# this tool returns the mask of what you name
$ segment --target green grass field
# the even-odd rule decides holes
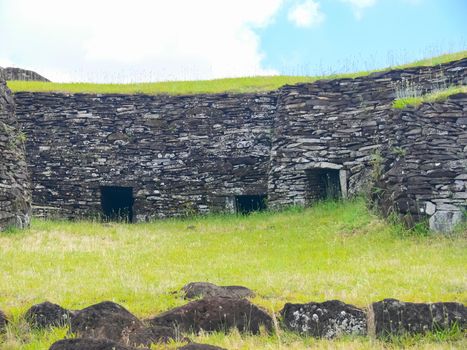
[[[105,300],[111,300],[121,304],[140,317],[145,318],[185,303],[181,296],[173,293],[190,281],[207,281],[221,285],[232,284],[245,285],[258,293],[253,302],[276,314],[286,302],[304,302],[337,299],[363,307],[374,301],[389,297],[418,302],[453,301],[467,303],[467,234],[463,231],[447,236],[408,231],[400,226],[379,219],[368,210],[363,199],[350,202],[326,202],[307,209],[291,209],[277,213],[268,212],[239,217],[233,215],[200,217],[135,224],[103,224],[96,222],[34,221],[30,230],[14,230],[0,234],[0,307],[14,320],[0,345],[0,349],[45,349],[66,334],[65,329],[31,333],[21,316],[31,305],[48,300],[71,309],[78,309]],[[193,336],[194,340],[223,346],[229,349],[383,349],[401,346],[420,349],[467,348],[467,341],[463,334],[436,334],[419,338],[399,339],[389,343],[362,338],[328,341],[305,338],[281,331],[271,336],[247,336],[236,333]],[[153,349],[176,349],[173,345]]]
[[[396,99],[393,104],[393,107],[399,109],[403,109],[409,105],[416,106],[428,102],[439,102],[447,99],[451,95],[459,93],[467,93],[467,86],[453,86],[448,88],[434,91],[434,92],[426,94],[421,96]]]
[[[354,78],[360,76],[368,75],[371,71],[363,71],[354,73],[330,75],[324,76],[266,76],[222,79],[198,81],[175,81],[148,83],[116,84],[74,83],[35,82],[19,81],[9,81],[8,85],[11,90],[15,92],[25,91],[38,92],[92,93],[101,94],[162,94],[179,95],[183,94],[222,93],[226,92],[235,93],[248,93],[274,90],[284,85],[311,82],[321,79],[348,78]],[[394,67],[389,67],[381,71],[419,66],[428,66],[440,64],[461,59],[467,57],[467,50],[455,53],[447,54],[418,61],[407,64]]]

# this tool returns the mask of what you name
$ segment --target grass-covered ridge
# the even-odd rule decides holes
[[[360,72],[322,76],[266,76],[222,79],[194,81],[177,81],[146,83],[118,84],[74,83],[35,82],[21,81],[9,81],[8,85],[12,91],[17,92],[23,91],[38,92],[90,93],[97,94],[165,94],[176,95],[210,93],[208,94],[229,92],[230,93],[249,93],[275,90],[286,84],[292,84],[312,82],[320,79],[353,78],[367,75],[373,71],[364,71]],[[430,58],[395,67],[389,67],[383,70],[406,68],[418,66],[428,66],[440,64],[461,59],[467,57],[467,51],[462,51],[457,53],[447,54]]]
[[[292,209],[279,213],[267,212],[246,217],[214,216],[179,219],[137,224],[103,224],[96,222],[34,221],[30,230],[0,233],[0,269],[2,276],[0,287],[0,306],[14,321],[0,349],[47,349],[52,342],[63,337],[67,330],[31,333],[20,317],[32,304],[49,300],[70,309],[79,309],[104,300],[112,300],[123,305],[140,317],[147,317],[186,303],[180,296],[170,293],[193,281],[207,281],[222,285],[235,284],[247,286],[258,294],[253,302],[276,314],[286,302],[304,302],[337,299],[363,307],[374,301],[389,297],[418,302],[451,301],[467,302],[467,283],[465,276],[467,241],[465,235],[414,235],[399,226],[382,221],[368,211],[363,200],[350,202],[326,202],[307,209]],[[242,336],[235,332],[229,335],[218,334],[193,337],[197,341],[220,345],[229,349],[307,349],[311,348],[382,349],[393,345],[363,338],[328,341],[304,338],[285,332],[271,336]],[[439,342],[445,335],[436,335],[416,340],[403,340],[403,344],[421,348],[466,347],[466,341],[461,335],[450,342]]]
[[[402,109],[410,105],[417,106],[423,103],[432,102],[440,102],[445,100],[451,95],[462,93],[467,93],[467,86],[463,85],[464,86],[454,86],[444,89],[437,90],[430,93],[415,97],[400,98],[395,100],[393,103],[393,107],[398,109]]]

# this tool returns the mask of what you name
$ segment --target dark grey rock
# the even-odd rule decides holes
[[[463,304],[452,302],[424,303],[416,303],[404,302],[394,299],[385,299],[371,305],[371,309],[373,322],[370,327],[377,337],[396,336],[406,334],[422,334],[431,331],[445,330],[455,325],[459,326],[461,330],[465,330],[467,325],[467,309]]]
[[[0,309],[0,332],[2,332],[5,328],[8,323],[8,321],[6,316]]]
[[[81,338],[94,338],[98,339],[102,338],[120,342],[124,336],[134,331],[143,327],[142,322],[135,316],[123,307],[115,303],[109,301],[105,301],[88,307],[77,312],[71,319],[70,328],[70,332]]]
[[[312,302],[305,304],[295,304],[287,303],[281,311],[281,315],[283,324],[286,329],[297,332],[304,335],[316,337],[321,337],[329,339],[349,335],[354,336],[365,335],[367,331],[367,324],[366,313],[362,310],[352,305],[335,300],[319,303]]]
[[[42,329],[52,327],[60,327],[67,326],[70,322],[71,316],[74,312],[67,310],[56,304],[51,303],[47,301],[46,302],[39,304],[34,305],[26,312],[25,317],[27,321],[33,328],[37,328]]]
[[[212,297],[194,301],[183,306],[170,310],[155,317],[148,321],[153,325],[158,326],[171,327],[182,332],[219,331],[228,332],[231,328],[236,328],[241,332],[250,332],[257,335],[262,325],[268,331],[272,331],[273,325],[272,318],[263,310],[254,305],[245,299],[236,299],[228,298]]]
[[[135,316],[123,307],[115,303],[107,301],[91,306],[79,311],[71,319],[70,328],[70,332],[81,338],[108,339],[125,345],[138,346],[148,346],[153,343],[166,342],[171,339],[176,339],[176,334],[174,329],[168,327],[146,326]]]
[[[242,286],[218,286],[214,284],[206,282],[193,282],[186,285],[181,289],[187,299],[201,298],[206,297],[219,297],[242,298],[251,298],[255,296],[254,292],[247,288]]]
[[[66,339],[58,341],[51,345],[50,350],[137,350],[136,348],[123,345],[107,339],[87,339],[78,338],[74,339]],[[138,350],[148,350],[150,349],[144,348],[138,348]]]
[[[195,343],[190,343],[181,347],[177,348],[179,350],[225,350],[227,349],[211,345]]]
[[[13,227],[23,228],[29,225],[31,212],[30,185],[25,157],[24,146],[24,139],[15,114],[15,105],[12,95],[3,78],[5,72],[0,68],[0,231]]]

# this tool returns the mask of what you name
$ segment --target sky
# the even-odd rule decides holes
[[[0,65],[32,69],[54,81],[82,81],[108,83],[178,80],[189,80],[262,75],[318,75],[375,69],[408,62],[448,52],[467,50],[467,0],[130,0],[0,0]]]

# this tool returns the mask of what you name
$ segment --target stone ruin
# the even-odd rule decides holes
[[[24,136],[20,129],[16,118],[13,97],[5,82],[2,69],[0,69],[0,231],[12,226],[23,228],[29,225],[31,210],[31,199],[28,174],[24,150]]]
[[[441,65],[380,72],[353,79],[320,80],[316,82],[283,87],[276,91],[246,94],[221,94],[177,96],[160,95],[78,94],[19,92],[15,94],[16,114],[26,138],[26,156],[32,184],[32,195],[35,215],[44,217],[121,219],[136,222],[168,217],[217,212],[246,213],[267,208],[275,209],[293,205],[307,205],[325,198],[346,198],[362,193],[371,194],[386,215],[397,214],[410,224],[427,218],[433,230],[448,231],[465,218],[467,169],[466,158],[467,137],[466,94],[455,95],[443,102],[394,110],[392,104],[399,92],[416,85],[418,93],[426,93],[446,86],[467,84],[467,58]]]

